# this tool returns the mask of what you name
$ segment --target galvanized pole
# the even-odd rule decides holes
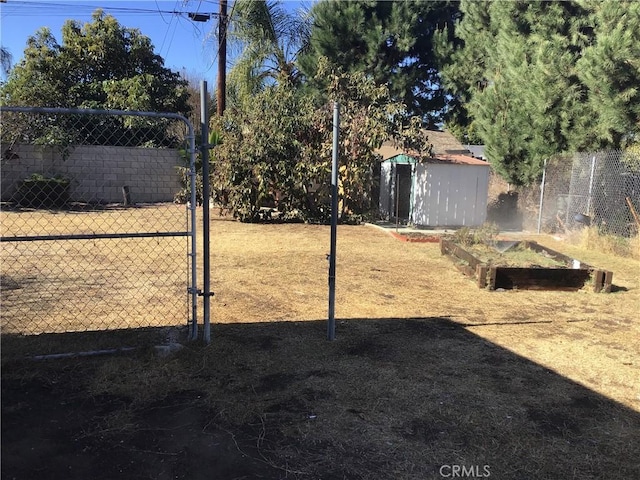
[[[544,162],[542,179],[541,184],[541,189],[539,207],[539,211],[537,227],[537,233],[540,234],[541,232],[541,227],[543,208],[543,203],[545,190],[546,172],[547,163],[547,159],[545,159]]]
[[[396,171],[395,196],[396,206],[395,210],[396,224],[396,233],[398,233],[399,221],[399,202],[400,182],[400,178],[398,170],[398,166],[396,163]]]
[[[226,70],[227,48],[227,30],[228,26],[227,9],[227,0],[220,0],[219,7],[219,20],[218,43],[219,43],[218,58],[217,87],[217,115],[221,117],[225,111],[226,105]]]
[[[336,252],[337,232],[338,210],[338,172],[339,138],[339,103],[334,101],[333,132],[333,145],[332,162],[331,185],[331,227],[329,265],[329,305],[327,335],[328,340],[335,340],[335,298],[336,276]]]
[[[596,157],[595,154],[592,158],[590,174],[588,197],[587,198],[587,208],[585,214],[588,215],[592,215],[591,211],[591,207],[593,190],[594,179],[596,164]]]
[[[196,190],[196,181],[197,177],[195,157],[197,153],[196,149],[195,134],[192,124],[188,123],[189,129],[189,147],[190,165],[189,169],[191,190],[189,210],[190,211],[191,231],[191,284],[190,288],[191,298],[192,318],[189,336],[189,340],[193,341],[197,340],[198,334],[197,310],[198,306],[197,273],[197,232],[196,207],[197,203]]]
[[[209,152],[208,113],[207,90],[207,82],[203,80],[201,84],[200,101],[201,99],[201,139],[203,198],[203,290],[203,337],[206,344],[210,343],[210,299],[211,295],[210,288],[210,198],[209,171]]]

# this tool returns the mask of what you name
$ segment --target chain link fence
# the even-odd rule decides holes
[[[97,331],[186,325],[192,338],[196,335],[195,202],[176,204],[173,199],[195,190],[190,187],[195,177],[195,140],[192,125],[180,115],[158,113],[2,107],[1,206],[0,210],[2,259],[0,270],[3,336]]]
[[[618,150],[590,153],[579,153],[571,157],[558,157],[547,163],[542,183],[540,187],[537,228],[539,232],[551,233],[575,230],[588,225],[595,225],[603,233],[626,237],[633,237],[638,234],[638,224],[634,217],[640,209],[640,157],[631,153]]]
[[[579,153],[571,155],[559,155],[546,162],[541,182],[527,187],[513,187],[493,172],[490,179],[487,220],[504,230],[522,230],[564,234],[592,226],[601,234],[624,238],[637,237],[640,223],[640,152],[612,150],[592,153]]]

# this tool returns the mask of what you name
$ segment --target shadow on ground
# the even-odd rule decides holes
[[[234,479],[238,478],[407,479],[451,479],[454,472],[466,473],[466,478],[529,479],[566,479],[640,478],[640,414],[520,356],[484,340],[445,318],[415,319],[354,319],[338,322],[337,340],[325,341],[325,321],[214,325],[210,346],[190,345],[171,356],[159,357],[148,346],[127,354],[39,361],[4,358],[2,373],[2,479]],[[16,340],[3,336],[3,343]]]

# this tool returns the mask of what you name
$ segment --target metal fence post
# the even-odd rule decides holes
[[[638,228],[626,199],[628,196],[637,209],[640,204],[640,156],[631,149],[625,150],[607,150],[587,152],[569,152],[552,156],[545,160],[541,180],[519,190],[524,198],[523,213],[532,212],[529,228],[538,233],[556,233],[565,234],[582,229],[587,225],[597,226],[600,233],[612,234],[625,238],[631,238],[638,234]],[[392,175],[392,183],[396,179]]]
[[[591,165],[589,183],[587,201],[587,205],[585,215],[592,215],[591,208],[593,190],[594,178],[596,163],[596,154],[592,158]]]
[[[201,104],[202,171],[203,183],[203,293],[203,339],[207,345],[210,341],[210,300],[211,296],[210,287],[210,198],[209,171],[209,140],[207,92],[207,82],[203,80],[201,84],[200,98]]]
[[[335,298],[336,276],[336,252],[337,232],[338,210],[338,161],[339,139],[339,124],[340,120],[339,103],[335,101],[334,105],[333,126],[333,145],[332,162],[331,185],[331,225],[329,265],[329,305],[327,335],[328,340],[335,340]]]
[[[542,179],[541,182],[540,190],[539,212],[538,216],[537,229],[537,233],[540,234],[541,232],[542,217],[543,211],[543,204],[545,189],[546,174],[547,166],[547,159],[544,160]]]
[[[185,119],[188,123],[189,133],[189,146],[190,164],[189,168],[190,188],[190,203],[188,208],[190,213],[191,229],[191,250],[190,254],[191,260],[191,289],[190,287],[192,315],[191,326],[189,334],[189,340],[193,341],[197,340],[198,332],[197,311],[198,299],[197,276],[197,229],[196,212],[197,198],[196,194],[197,184],[195,132],[191,124]]]

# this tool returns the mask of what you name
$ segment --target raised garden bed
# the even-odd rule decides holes
[[[591,283],[595,292],[611,292],[612,272],[596,268],[585,263],[548,248],[544,247],[533,241],[493,241],[488,244],[475,244],[464,247],[444,238],[440,240],[441,253],[452,258],[459,270],[468,276],[476,278],[478,288],[501,289],[561,290],[578,291]]]

